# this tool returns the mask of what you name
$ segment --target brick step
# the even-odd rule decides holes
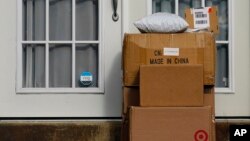
[[[108,122],[106,121],[0,121],[0,141],[120,141],[120,132],[121,122],[117,121]]]
[[[0,121],[0,141],[120,141],[120,135],[121,121]],[[246,125],[250,125],[250,120],[238,121],[230,121],[224,120],[226,121],[220,121],[216,122],[216,137],[217,141],[229,141],[229,125],[234,124]]]

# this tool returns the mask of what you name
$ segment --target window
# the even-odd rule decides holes
[[[104,89],[102,58],[102,44],[101,9],[101,2],[97,0],[18,0],[18,34],[17,57],[17,92],[20,93],[103,93]]]
[[[191,7],[196,8],[214,5],[218,7],[219,26],[220,30],[220,34],[216,37],[217,50],[216,83],[216,92],[222,93],[226,92],[229,93],[234,91],[233,86],[233,64],[232,59],[233,61],[232,40],[232,26],[230,21],[232,21],[232,16],[231,11],[232,13],[231,4],[231,0],[148,0],[148,10],[149,10],[148,14],[159,12],[168,12],[177,14],[181,16],[182,17],[184,17],[184,10]]]

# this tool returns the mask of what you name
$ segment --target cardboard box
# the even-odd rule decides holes
[[[129,107],[134,106],[139,106],[139,87],[123,87],[123,114],[126,114],[129,108]]]
[[[204,106],[211,106],[212,120],[212,134],[211,132],[212,137],[211,141],[215,141],[216,139],[216,129],[215,114],[215,91],[214,87],[209,86],[205,86],[204,89]]]
[[[160,106],[203,106],[203,65],[142,65],[140,68],[140,106],[151,106],[155,107]]]
[[[121,126],[121,139],[119,140],[124,141],[129,141],[129,119],[127,119],[123,118]]]
[[[215,91],[214,87],[205,86],[204,89],[204,106],[211,106],[212,108],[212,115],[215,116]]]
[[[204,85],[215,85],[215,39],[213,34],[208,32],[204,32],[202,33],[193,33],[159,34],[126,34],[124,39],[123,56],[123,86],[139,86],[139,66],[145,64],[170,64],[168,65],[177,64],[204,64]]]
[[[130,110],[130,122],[129,126],[130,130],[130,141],[187,141],[202,140],[211,141],[212,120],[211,111],[211,107],[206,107],[132,107]]]
[[[195,13],[194,9],[193,8],[189,8],[185,10],[185,18],[188,23],[190,28],[197,28],[196,24],[194,23],[197,22],[202,24],[204,23],[209,25],[208,31],[212,32],[216,34],[219,34],[219,26],[218,22],[217,7],[213,6],[214,7],[209,7],[201,8],[197,9],[200,10],[196,12],[198,14],[193,14]],[[199,29],[199,24],[198,27]]]
[[[132,106],[139,106],[139,88],[138,86],[136,87],[124,87],[123,90],[123,114],[126,114],[128,112],[128,108]],[[212,115],[215,115],[215,96],[214,87],[210,87],[206,86],[205,85],[203,95],[203,99],[204,103],[203,106],[211,106]]]
[[[139,87],[125,87],[123,88],[123,107],[127,107],[128,108],[123,108],[123,113],[122,118],[123,118],[122,122],[122,126],[121,137],[122,141],[129,141],[129,116],[128,107],[134,106],[138,106],[139,104],[139,99],[136,98],[139,98]],[[215,129],[215,107],[214,105],[215,101],[214,97],[215,99],[214,87],[210,87],[206,86],[204,88],[204,95],[203,93],[204,99],[204,106],[211,106],[212,120],[212,126],[211,141],[215,141],[216,134]],[[129,101],[133,101],[134,102],[129,102]],[[124,105],[128,105],[126,106],[124,106]],[[127,99],[129,100],[126,100]]]

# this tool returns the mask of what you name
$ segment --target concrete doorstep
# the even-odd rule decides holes
[[[11,121],[5,122],[7,121],[0,121],[0,141],[120,141],[120,132],[121,122],[111,121],[113,122],[103,121],[48,121]]]
[[[121,121],[0,121],[0,141],[120,141]],[[229,141],[229,125],[250,125],[250,120],[220,120],[216,122],[216,141]]]

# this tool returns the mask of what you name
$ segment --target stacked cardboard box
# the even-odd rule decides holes
[[[196,141],[200,140],[209,141],[215,141],[215,108],[214,104],[215,64],[215,58],[216,54],[215,39],[214,35],[219,34],[217,11],[217,7],[207,7],[200,9],[186,9],[185,14],[186,19],[191,28],[208,27],[208,32],[168,34],[126,34],[124,39],[123,56],[123,113],[122,136],[122,141],[167,141],[181,141],[185,140]],[[205,25],[197,25],[201,23]]]
[[[211,6],[213,7],[200,8],[196,11],[195,12],[193,8],[189,8],[185,9],[185,18],[188,23],[190,28],[198,28],[194,26],[196,25],[196,26],[198,25],[194,23],[198,20],[201,21],[203,21],[201,23],[208,24],[209,26],[208,30],[209,32],[213,32],[215,34],[219,34],[219,30],[218,17],[218,11],[216,6]],[[205,20],[206,20],[205,22],[204,21]],[[207,23],[206,22],[207,21]]]
[[[123,56],[123,113],[122,136],[122,141],[156,141],[162,141],[169,140],[173,141],[194,140],[200,140],[215,141],[214,110],[214,93],[215,71],[215,38],[213,34],[209,32],[202,32],[200,33],[160,34],[126,34],[124,39]]]
[[[184,65],[197,64],[202,64],[204,68],[204,85],[214,85],[215,81],[215,42],[214,35],[209,32],[204,32],[202,33],[190,33],[168,34],[129,34],[125,35],[124,41],[123,54],[123,78],[124,86],[139,86],[139,69],[140,65],[145,65],[147,64],[154,65],[158,64],[163,65],[167,65],[180,64]]]

